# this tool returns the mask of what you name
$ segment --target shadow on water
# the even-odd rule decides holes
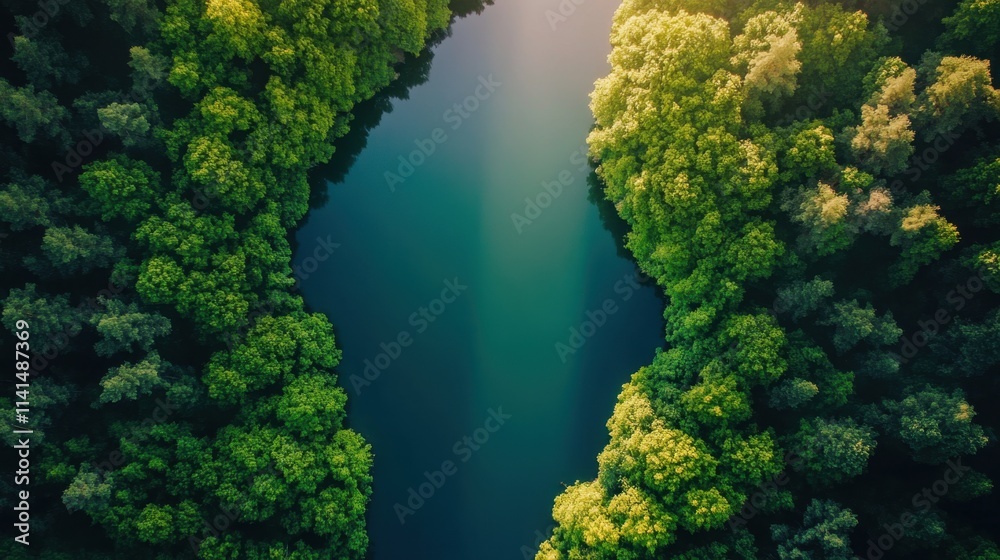
[[[369,133],[379,125],[383,116],[392,111],[394,100],[408,100],[410,90],[427,82],[434,56],[433,49],[451,35],[451,26],[438,33],[430,39],[422,52],[418,56],[407,55],[404,61],[396,67],[397,79],[381,90],[372,98],[358,104],[351,113],[350,130],[346,135],[334,141],[335,152],[328,163],[314,167],[310,173],[311,192],[309,205],[311,209],[322,207],[328,202],[328,183],[338,184],[342,183],[359,155],[366,146]],[[473,14],[481,14],[488,6],[493,4],[493,0],[454,0],[449,4],[453,14],[452,21]]]
[[[626,237],[630,230],[626,221],[620,217],[614,205],[605,195],[606,186],[597,174],[595,164],[591,162],[591,170],[587,177],[588,191],[588,201],[595,205],[598,210],[602,225],[614,238],[617,256],[630,260],[635,260],[632,254],[626,247]]]
[[[373,97],[356,105],[350,116],[350,127],[348,133],[334,142],[335,152],[327,163],[314,166],[309,173],[310,194],[309,203],[310,210],[321,208],[329,202],[329,185],[342,183],[352,168],[357,158],[366,147],[369,133],[379,125],[384,115],[391,112],[395,101],[408,99],[410,90],[427,82],[434,56],[433,49],[451,35],[451,26],[431,38],[422,52],[418,56],[408,55],[396,68],[398,78],[381,90]],[[452,23],[471,14],[480,14],[495,0],[453,0],[450,5],[453,14]],[[294,230],[289,235],[289,244],[294,255],[297,251],[298,245]]]
[[[409,55],[396,67],[397,79],[377,92],[372,98],[357,104],[351,112],[348,133],[333,142],[335,150],[330,160],[311,169],[308,176],[310,187],[309,209],[313,210],[325,206],[329,200],[330,185],[341,184],[366,146],[370,132],[379,125],[384,115],[392,112],[395,100],[408,100],[410,90],[428,81],[434,55],[433,49],[453,34],[450,24],[447,29],[440,31],[429,39],[424,49],[417,56]],[[452,11],[451,25],[458,19],[482,13],[495,0],[452,0],[449,6]],[[299,242],[293,229],[287,236],[293,256],[297,254]],[[307,301],[305,305],[307,310],[313,310]],[[334,324],[335,337],[337,330]]]
[[[394,101],[408,99],[410,90],[428,81],[432,61],[434,56],[432,48],[449,35],[443,32],[434,41],[417,56],[409,56],[396,68],[398,78],[370,99],[357,105],[353,111],[349,132],[334,142],[335,152],[328,163],[313,168],[310,173],[310,182],[311,188],[310,209],[320,208],[328,203],[329,184],[341,184],[366,146],[369,133],[378,126],[384,115],[392,111]]]
[[[481,14],[487,6],[493,5],[494,0],[452,0],[449,5],[455,17],[465,17],[471,14]]]
[[[630,230],[628,223],[620,216],[613,202],[606,197],[605,193],[606,185],[596,172],[596,165],[590,161],[591,171],[587,177],[588,189],[588,201],[596,206],[602,225],[612,236],[615,242],[616,252],[618,256],[631,262],[639,269],[632,252],[626,246],[626,238]],[[668,302],[665,295],[660,287],[655,287],[656,296],[662,303],[665,309]],[[655,286],[655,282],[651,278],[642,282],[647,285]]]

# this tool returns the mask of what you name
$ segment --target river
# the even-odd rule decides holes
[[[653,288],[638,281],[633,263],[623,255],[610,229],[620,229],[607,209],[589,200],[591,173],[584,159],[585,139],[593,120],[587,105],[594,80],[606,74],[613,2],[566,0],[560,15],[558,0],[501,0],[481,13],[456,21],[449,37],[436,46],[427,81],[410,89],[367,135],[366,144],[349,167],[332,173],[322,206],[313,209],[297,236],[296,266],[307,305],[330,316],[344,357],[337,373],[349,397],[349,421],[374,447],[374,491],[368,514],[372,559],[500,560],[525,558],[550,528],[553,500],[567,484],[596,476],[596,456],[608,439],[605,425],[621,386],[662,345],[662,302]]]

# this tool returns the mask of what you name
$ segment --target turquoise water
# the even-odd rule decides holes
[[[567,483],[596,476],[596,456],[608,438],[605,426],[620,387],[662,342],[662,303],[652,288],[637,282],[634,266],[617,248],[608,209],[588,200],[590,170],[582,154],[592,120],[587,104],[594,80],[607,73],[608,36],[614,5],[588,0],[556,19],[557,1],[505,0],[455,24],[452,35],[436,46],[427,82],[412,88],[406,100],[395,100],[348,171],[332,170],[326,199],[297,234],[301,289],[310,307],[331,317],[344,358],[337,371],[350,397],[349,422],[373,444],[375,489],[369,515],[372,558],[502,559],[526,557],[550,526],[552,501]],[[308,262],[319,241],[336,245],[329,259]]]

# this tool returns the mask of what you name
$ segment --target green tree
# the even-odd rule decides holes
[[[801,6],[794,11],[787,13],[780,13],[772,11],[764,12],[749,19],[745,25],[742,34],[733,39],[734,54],[731,61],[736,71],[744,76],[744,85],[748,91],[748,102],[759,104],[766,100],[773,107],[782,96],[789,96],[794,93],[797,85],[797,75],[802,67],[796,56],[802,48],[795,26],[801,20]],[[756,109],[750,109],[752,115]]]
[[[981,53],[989,53],[989,49],[995,47],[1000,39],[1000,4],[995,0],[962,0],[959,4],[953,15],[942,19],[948,31],[940,37],[943,43],[953,45],[960,45],[964,47],[973,49]]]
[[[230,351],[222,351],[215,354],[210,361],[206,370],[204,380],[211,396],[225,403],[237,403],[245,399],[250,392],[259,390],[276,383],[290,383],[297,376],[305,375],[318,369],[328,370],[338,364],[341,353],[335,347],[331,324],[321,315],[310,315],[300,312],[293,315],[260,318],[249,331],[244,339]]]
[[[119,136],[126,147],[133,147],[137,145],[143,140],[150,129],[150,124],[146,117],[143,107],[136,103],[113,103],[96,111],[103,127],[113,134]]]
[[[15,128],[21,141],[31,144],[38,137],[61,140],[67,135],[63,123],[68,117],[68,111],[59,104],[55,96],[47,91],[36,91],[34,86],[14,87],[6,80],[0,77],[0,98],[4,99],[4,103],[0,104],[0,118]]]
[[[990,155],[977,160],[974,166],[959,170],[945,179],[946,194],[953,200],[964,206],[972,209],[976,217],[976,225],[983,227],[989,227],[1000,224],[1000,155]]]
[[[36,175],[28,176],[16,175],[13,181],[3,186],[0,192],[0,219],[8,223],[11,230],[17,232],[37,226],[50,226],[54,224],[54,218],[69,213],[72,201],[50,185],[41,177]]]
[[[843,353],[853,348],[862,341],[866,341],[873,346],[878,347],[896,343],[902,334],[902,330],[896,324],[891,312],[887,312],[880,317],[869,302],[863,308],[856,299],[834,303],[825,318],[821,320],[818,324],[834,327],[833,342],[837,351]]]
[[[886,432],[907,445],[916,461],[937,464],[962,454],[973,454],[988,442],[983,427],[973,422],[975,412],[972,406],[965,400],[963,391],[957,389],[951,392],[928,385],[907,391],[906,396],[900,400],[883,400],[881,407],[886,415],[882,421]]]
[[[828,420],[821,417],[801,421],[798,432],[790,439],[789,446],[801,460],[800,464],[809,483],[826,486],[844,482],[862,474],[876,446],[875,433],[872,429],[849,418]]]
[[[788,311],[793,320],[797,321],[802,319],[809,314],[822,308],[826,300],[834,295],[834,287],[831,281],[815,276],[812,280],[795,282],[777,290],[777,298],[775,304],[775,310],[779,315]]]
[[[27,76],[29,83],[40,90],[47,90],[63,82],[75,83],[79,80],[81,72],[87,65],[87,59],[78,53],[72,56],[63,49],[63,38],[54,33],[49,32],[32,38],[21,36],[14,37],[14,54],[11,58]]]
[[[854,560],[854,556],[850,541],[850,535],[858,523],[857,517],[850,510],[831,500],[814,500],[809,503],[804,513],[802,527],[796,528],[786,525],[774,525],[771,529],[771,535],[778,548],[778,557],[782,560],[793,560],[803,558],[818,560]]]
[[[101,379],[100,384],[103,389],[97,403],[104,404],[118,402],[122,400],[135,400],[141,396],[150,394],[154,389],[164,384],[161,375],[168,364],[162,361],[157,352],[152,352],[144,358],[141,362],[133,363],[126,362],[122,365],[110,369],[106,375]]]
[[[110,18],[117,23],[129,34],[137,33],[150,34],[157,29],[161,15],[154,2],[147,0],[103,0],[110,10]]]
[[[967,56],[941,56],[930,52],[922,61],[920,69],[931,83],[920,95],[920,118],[930,122],[924,137],[930,141],[937,135],[961,130],[982,120],[994,120],[1000,110],[1000,92],[993,88],[989,61]]]
[[[788,191],[782,204],[781,208],[789,213],[793,221],[801,224],[804,228],[799,242],[804,246],[815,250],[818,255],[827,255],[850,246],[854,240],[855,232],[847,219],[850,202],[847,194],[839,193],[832,185],[819,181],[814,189],[801,187],[794,191]]]
[[[117,299],[106,299],[102,297],[97,300],[103,306],[103,310],[93,314],[89,321],[96,329],[101,338],[95,345],[95,350],[98,355],[107,357],[121,352],[150,351],[156,340],[171,333],[171,324],[168,319],[157,313],[142,312],[136,303],[126,303]]]
[[[776,409],[797,408],[808,402],[819,393],[819,389],[815,383],[801,378],[794,378],[786,380],[772,389],[769,404]]]
[[[903,211],[901,221],[897,230],[892,233],[890,244],[901,248],[901,254],[891,273],[893,281],[898,285],[909,281],[921,267],[937,260],[942,253],[950,249],[958,243],[960,238],[957,227],[939,214],[940,207],[927,204],[916,204]]]
[[[28,283],[22,288],[11,289],[4,302],[2,321],[4,326],[11,332],[16,332],[16,321],[26,320],[30,326],[31,337],[40,340],[54,340],[53,337],[64,335],[75,336],[81,331],[85,315],[84,311],[71,305],[69,293],[53,296],[39,292],[36,284]]]
[[[79,179],[80,186],[98,203],[105,220],[121,217],[132,223],[148,215],[161,190],[159,174],[144,162],[131,159],[122,154],[108,159],[98,161],[85,165]]]
[[[889,105],[863,105],[861,111],[862,123],[856,127],[848,130],[848,135],[851,139],[850,144],[854,156],[859,164],[877,174],[890,175],[903,171],[908,165],[908,160],[915,150],[912,143],[916,135],[910,125],[910,117],[906,114],[891,115]]]
[[[96,269],[109,268],[124,255],[124,247],[120,246],[112,237],[100,231],[92,232],[78,225],[70,227],[47,227],[42,240],[41,251],[44,260],[35,256],[28,256],[25,260],[26,267],[42,276],[68,276],[88,273]]]

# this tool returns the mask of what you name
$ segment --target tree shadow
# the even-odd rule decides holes
[[[630,260],[635,260],[631,252],[626,247],[626,237],[630,230],[628,223],[619,215],[615,206],[605,195],[606,185],[596,172],[596,164],[590,160],[591,170],[587,177],[588,191],[588,201],[595,205],[598,210],[601,222],[605,230],[612,234],[615,242],[617,256]]]
[[[314,167],[309,173],[310,193],[310,208],[315,209],[325,205],[329,198],[328,183],[339,184],[343,182],[358,157],[367,145],[369,133],[379,125],[383,116],[392,111],[395,101],[409,99],[409,90],[427,82],[434,57],[433,48],[452,35],[451,26],[430,38],[422,52],[416,56],[409,55],[396,67],[397,79],[382,89],[373,97],[356,105],[351,114],[350,129],[348,133],[334,141],[335,151],[329,162]],[[459,18],[482,13],[488,5],[492,5],[494,0],[453,0],[450,6],[453,12],[452,23]]]

